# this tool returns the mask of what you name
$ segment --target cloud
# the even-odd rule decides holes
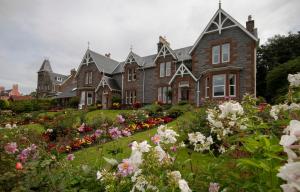
[[[120,61],[125,59],[129,51],[130,45],[133,45],[133,50],[142,56],[155,53],[159,34],[165,36],[170,41],[172,49],[192,45],[205,27],[219,6],[217,0],[190,0],[186,1],[178,0],[81,0],[74,1],[70,0],[54,0],[50,1],[36,0],[19,1],[15,0],[1,0],[0,5],[0,84],[10,88],[13,83],[18,83],[23,92],[28,93],[36,88],[37,71],[42,63],[44,57],[48,57],[55,72],[69,74],[70,68],[77,68],[87,47],[88,40],[92,49],[102,54],[110,52],[113,58]],[[279,0],[222,0],[222,8],[244,25],[248,15],[251,14],[255,20],[261,42],[265,42],[270,37],[276,34],[287,34],[287,32],[300,30],[299,19],[300,0],[294,0],[285,1]]]

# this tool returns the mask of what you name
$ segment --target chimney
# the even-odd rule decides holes
[[[255,27],[254,24],[254,20],[253,20],[251,15],[248,16],[248,21],[246,23],[246,28],[249,32],[253,34],[255,29],[253,28]]]
[[[106,53],[105,56],[109,58],[110,58],[111,54],[112,53]]]
[[[167,41],[165,37],[159,36],[159,42],[157,44],[157,49],[158,47],[157,51],[158,53],[164,44],[165,44],[169,46],[170,45],[168,41]]]
[[[71,76],[75,76],[76,72],[76,69],[72,68],[74,69],[71,69],[70,74]]]

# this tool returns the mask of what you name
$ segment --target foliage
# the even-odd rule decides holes
[[[177,105],[173,105],[168,111],[167,109],[167,113],[168,113],[170,117],[175,118],[176,118],[184,113],[192,110],[192,106],[189,104],[179,104]]]
[[[282,102],[287,99],[288,85],[288,79],[287,81],[288,74],[296,72],[300,72],[300,57],[295,58],[297,59],[291,60],[289,61],[281,65],[280,65],[269,72],[266,79],[267,83],[267,90],[268,96],[272,96],[272,97],[271,101],[275,103],[276,102],[277,103]]]
[[[79,100],[79,97],[75,96],[77,97],[72,97],[68,103],[68,106],[74,108],[78,108],[80,98]]]
[[[0,100],[0,110],[2,110],[9,109],[10,106],[8,101],[6,100]]]
[[[300,32],[296,33],[290,33],[286,36],[282,35],[276,35],[268,40],[265,44],[260,46],[257,50],[257,94],[260,96],[267,97],[268,100],[272,99],[272,95],[266,95],[269,93],[266,91],[267,87],[266,78],[269,72],[278,66],[284,65],[288,61],[294,59],[300,55]]]
[[[120,96],[113,96],[112,99],[112,103],[122,103],[122,100]]]
[[[151,116],[157,115],[156,114],[161,112],[163,111],[163,107],[161,105],[157,104],[150,104],[152,105],[147,105],[142,108],[144,110]]]

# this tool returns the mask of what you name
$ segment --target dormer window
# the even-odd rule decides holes
[[[55,77],[55,80],[61,82],[62,82],[62,78],[60,77]]]
[[[230,44],[228,43],[224,44],[215,46],[212,47],[212,64],[217,64],[230,62]]]
[[[166,77],[171,75],[171,62],[168,62],[164,63],[160,63],[160,77]]]

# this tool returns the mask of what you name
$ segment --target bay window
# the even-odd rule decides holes
[[[226,93],[225,94],[225,89],[226,75],[224,74],[220,75],[214,75],[213,78],[213,97],[224,97]]]

